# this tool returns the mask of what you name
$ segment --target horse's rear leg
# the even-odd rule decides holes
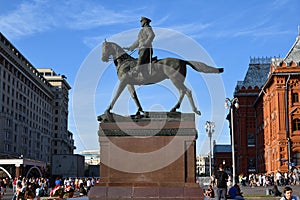
[[[171,110],[171,112],[175,112],[180,106],[182,102],[184,95],[186,94],[194,112],[199,115],[201,115],[201,113],[196,107],[193,99],[191,90],[190,90],[185,86],[183,82],[185,80],[177,81],[180,79],[173,78],[175,79],[171,79],[171,80],[176,87],[179,91],[180,95],[179,99],[177,103]]]
[[[133,99],[138,108],[138,110],[136,114],[140,114],[140,112],[144,112],[137,96],[135,89],[133,85],[127,85],[127,87],[131,95],[131,96]]]
[[[184,91],[178,88],[179,92],[180,95],[178,100],[176,104],[170,111],[171,112],[176,112],[176,110],[180,108],[181,104],[185,94],[185,92],[182,92]]]
[[[191,90],[187,89],[186,91],[186,95],[187,95],[189,100],[194,112],[199,115],[201,115],[201,113],[196,107],[193,99]]]

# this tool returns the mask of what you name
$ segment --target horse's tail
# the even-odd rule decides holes
[[[196,61],[187,61],[185,62],[189,65],[195,70],[199,72],[208,73],[221,73],[225,70],[222,68],[216,68],[208,65],[202,62]]]

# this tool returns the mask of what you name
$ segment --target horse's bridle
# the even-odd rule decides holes
[[[101,53],[105,52],[104,56],[102,56],[102,58],[104,57],[107,59],[105,59],[108,63],[108,61],[112,61],[116,64],[117,63],[119,63],[119,65],[122,65],[123,62],[124,64],[124,62],[129,60],[133,58],[130,55],[134,53],[137,50],[132,51],[130,54],[126,54],[126,53],[120,55],[120,56],[113,58],[113,53],[109,50],[113,48],[110,43],[105,41],[103,44],[105,48],[104,49],[106,50]],[[116,62],[119,61],[121,62]]]
[[[104,48],[102,46],[102,59],[103,61],[108,62],[111,60],[113,60],[113,58],[109,57],[113,55],[111,53],[107,53],[109,52],[106,50],[111,48],[109,43],[105,41],[103,44]],[[104,57],[106,59],[104,60],[103,59]],[[105,48],[105,51],[103,51],[104,50]]]

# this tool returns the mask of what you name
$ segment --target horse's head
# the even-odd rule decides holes
[[[112,48],[113,50],[111,43],[106,41],[106,39],[102,44],[102,61],[104,62],[108,62],[109,60],[109,58],[112,54],[113,56]]]
[[[110,57],[114,60],[124,55],[127,55],[123,48],[122,48],[117,44],[113,42],[108,42],[105,40],[102,45],[102,61],[104,62],[108,62]]]

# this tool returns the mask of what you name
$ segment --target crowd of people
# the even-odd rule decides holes
[[[30,199],[37,200],[41,197],[50,197],[47,199],[65,198],[69,198],[73,197],[74,193],[80,196],[84,196],[88,195],[89,190],[93,187],[98,180],[93,177],[89,178],[61,178],[59,177],[54,179],[42,178],[37,178],[31,177],[33,178],[18,177],[13,180],[9,180],[8,178],[4,179],[0,179],[0,186],[1,190],[0,199],[6,192],[6,187],[11,186],[14,194],[12,200],[19,200]]]
[[[259,186],[264,186],[264,187],[276,185],[278,186],[295,185],[299,185],[300,183],[300,169],[295,168],[292,172],[288,173],[288,172],[281,173],[283,172],[277,171],[276,173],[264,174],[250,174],[249,176],[241,174],[238,178],[238,183],[239,181],[243,187],[247,184],[252,187]]]
[[[286,197],[286,190],[288,194],[292,188],[287,185],[300,185],[300,169],[295,168],[290,172],[285,172],[283,173],[279,171],[275,173],[265,174],[248,174],[250,175],[240,174],[235,180],[236,184],[233,184],[232,177],[227,173],[223,169],[222,163],[218,169],[217,173],[210,178],[210,184],[204,193],[205,197],[209,199],[213,198],[222,199],[220,198],[228,199],[226,198],[233,199],[237,199],[244,200],[243,194],[240,187],[246,186],[255,187],[268,187],[272,186],[272,189],[268,189],[269,195],[281,197],[282,196]],[[279,192],[278,186],[286,186],[283,192]],[[216,188],[216,196],[215,193],[214,188]],[[292,197],[288,199],[293,199]]]
[[[275,173],[266,174],[266,173],[255,174],[253,173],[248,175],[246,174],[241,174],[237,177],[236,178],[236,182],[238,182],[241,186],[245,186],[247,185],[251,187],[258,187],[262,186],[264,187],[276,185],[278,186],[295,185],[300,185],[300,167],[299,169],[295,168],[292,172],[288,173],[289,172],[282,172],[278,171]],[[213,175],[210,179],[211,180],[211,184],[214,188],[216,185],[216,177],[217,176]],[[232,178],[230,175],[228,178],[227,184],[230,185]]]
[[[205,191],[205,197],[210,199],[213,198],[226,198],[243,200],[244,198],[240,187],[248,186],[253,187],[267,187],[272,186],[272,189],[268,190],[270,195],[281,197],[288,199],[297,199],[297,197],[292,195],[292,189],[287,185],[300,185],[300,169],[294,169],[291,173],[277,171],[276,173],[264,174],[254,174],[246,175],[242,174],[236,177],[236,184],[232,184],[232,178],[228,173],[223,170],[223,166],[221,164],[216,174],[211,177],[211,183]],[[35,199],[40,199],[40,197],[46,197],[53,198],[57,197],[61,198],[66,197],[73,197],[75,192],[81,196],[86,196],[91,188],[93,187],[98,180],[94,178],[58,178],[54,179],[40,178],[32,178],[18,177],[12,181],[7,178],[3,179],[0,179],[0,186],[1,190],[0,197],[6,194],[6,189],[10,184],[13,189],[14,195],[12,200]],[[278,191],[278,186],[286,186],[282,192]]]

